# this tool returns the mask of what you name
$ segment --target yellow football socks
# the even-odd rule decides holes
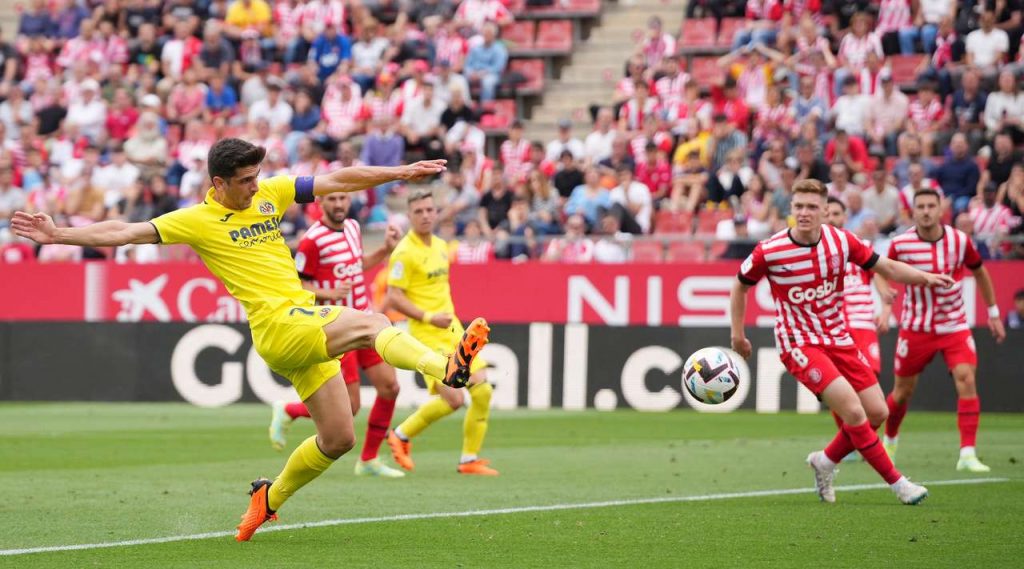
[[[416,436],[424,430],[431,424],[454,412],[454,410],[442,397],[435,397],[422,405],[399,426],[397,430],[405,437],[410,439]]]
[[[478,454],[482,446],[488,427],[489,412],[493,390],[491,384],[485,382],[479,384],[471,385],[468,389],[471,401],[464,419],[464,435],[462,452],[463,456],[474,456]]]
[[[268,493],[268,506],[272,511],[276,510],[299,489],[317,477],[333,464],[335,460],[325,455],[317,445],[316,436],[311,436],[304,441],[293,451],[281,473],[274,481]]]
[[[388,327],[377,334],[375,341],[375,350],[387,363],[397,368],[417,371],[422,374],[444,379],[448,358],[430,349],[411,335],[393,327]]]

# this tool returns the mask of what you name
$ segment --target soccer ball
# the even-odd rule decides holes
[[[713,347],[699,349],[689,357],[684,365],[682,382],[686,390],[696,399],[707,404],[718,404],[727,400],[736,392],[739,385],[739,374],[734,363],[728,354],[721,349]]]

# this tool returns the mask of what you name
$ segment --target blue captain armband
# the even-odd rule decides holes
[[[315,197],[314,192],[314,176],[300,176],[295,178],[295,203],[309,203],[313,202]]]

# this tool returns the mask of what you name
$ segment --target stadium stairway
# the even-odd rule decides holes
[[[0,30],[5,41],[13,41],[17,31],[18,25],[20,4],[16,1],[0,1]]]
[[[558,121],[564,118],[571,119],[574,125],[573,134],[582,139],[592,129],[588,106],[593,103],[610,103],[617,82],[622,77],[626,59],[636,51],[646,32],[647,19],[656,15],[661,17],[664,31],[674,35],[679,31],[686,5],[685,0],[619,0],[615,2],[605,1],[599,25],[593,28],[588,39],[575,47],[570,63],[562,69],[560,78],[550,80],[544,93],[542,103],[533,109],[531,119],[526,122],[526,134],[530,139],[546,142],[555,138]]]

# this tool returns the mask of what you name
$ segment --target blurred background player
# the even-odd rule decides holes
[[[925,284],[952,284],[950,277],[925,273],[901,263],[881,258],[850,232],[822,224],[825,218],[827,189],[819,180],[807,179],[794,184],[791,206],[796,225],[758,243],[753,252],[743,263],[730,296],[732,348],[744,358],[750,357],[752,348],[744,329],[747,291],[762,278],[768,278],[777,312],[775,335],[780,358],[786,369],[842,419],[842,425],[833,441],[824,450],[812,452],[806,460],[814,471],[818,495],[825,502],[835,502],[833,482],[837,463],[855,449],[882,476],[903,504],[917,504],[927,496],[927,488],[911,482],[898,471],[881,446],[875,428],[885,420],[887,410],[882,392],[866,358],[854,344],[844,320],[841,303],[841,284],[846,275],[847,263],[854,263],[898,281]]]
[[[348,217],[351,206],[350,194],[331,194],[316,198],[322,215],[307,231],[297,246],[295,264],[304,288],[313,292],[319,305],[339,305],[363,311],[370,311],[369,294],[364,271],[385,261],[398,242],[400,235],[397,228],[388,226],[383,246],[369,254],[364,254],[359,221]],[[353,417],[360,410],[360,368],[378,392],[368,418],[367,430],[361,455],[355,466],[355,474],[397,478],[404,477],[404,472],[385,465],[378,459],[378,451],[389,429],[399,388],[394,368],[386,364],[373,349],[367,348],[346,353],[340,360],[342,375],[348,391]],[[285,432],[292,421],[299,417],[309,417],[309,411],[302,402],[277,402],[273,404],[272,419],[269,431],[272,446],[279,451],[286,445]]]
[[[915,226],[892,239],[888,255],[891,259],[903,261],[919,269],[951,276],[955,282],[951,288],[940,288],[924,285],[909,285],[904,295],[895,360],[895,386],[887,399],[889,414],[886,424],[884,444],[890,456],[895,457],[899,428],[905,416],[920,374],[937,352],[941,352],[954,381],[958,396],[957,410],[961,444],[957,470],[982,473],[991,471],[977,458],[975,448],[980,409],[975,380],[977,357],[974,341],[967,322],[963,296],[962,281],[965,267],[973,272],[982,296],[988,306],[988,326],[996,342],[1002,342],[1005,336],[992,281],[971,239],[961,231],[941,223],[942,205],[939,193],[933,190],[920,190],[913,196],[912,213]]]
[[[408,199],[411,228],[391,254],[388,271],[388,299],[390,306],[408,317],[411,334],[426,345],[444,353],[463,333],[463,328],[455,313],[449,282],[449,256],[447,243],[432,233],[437,219],[437,211],[432,194],[427,189],[412,193]],[[487,431],[491,398],[493,390],[486,377],[486,362],[478,357],[473,360],[468,388],[470,402],[464,421],[462,454],[457,471],[463,474],[496,476],[499,472],[489,466],[489,461],[478,456]],[[424,374],[429,392],[437,395],[422,406],[389,434],[388,439],[396,464],[409,471],[415,467],[411,455],[411,441],[431,424],[452,413],[465,403],[462,390],[443,385],[439,378]]]
[[[855,345],[867,359],[877,379],[882,371],[878,336],[888,331],[893,293],[886,280],[878,275],[865,270],[855,263],[847,262],[842,298],[846,325]],[[847,222],[847,207],[840,199],[830,196],[827,200],[826,220],[831,226],[842,229]],[[871,289],[873,281],[881,298],[881,311],[875,316],[875,305]],[[847,460],[857,460],[858,454],[853,452],[847,456]],[[837,425],[841,427],[841,419],[833,412]],[[868,240],[860,239],[865,246],[872,247]]]

